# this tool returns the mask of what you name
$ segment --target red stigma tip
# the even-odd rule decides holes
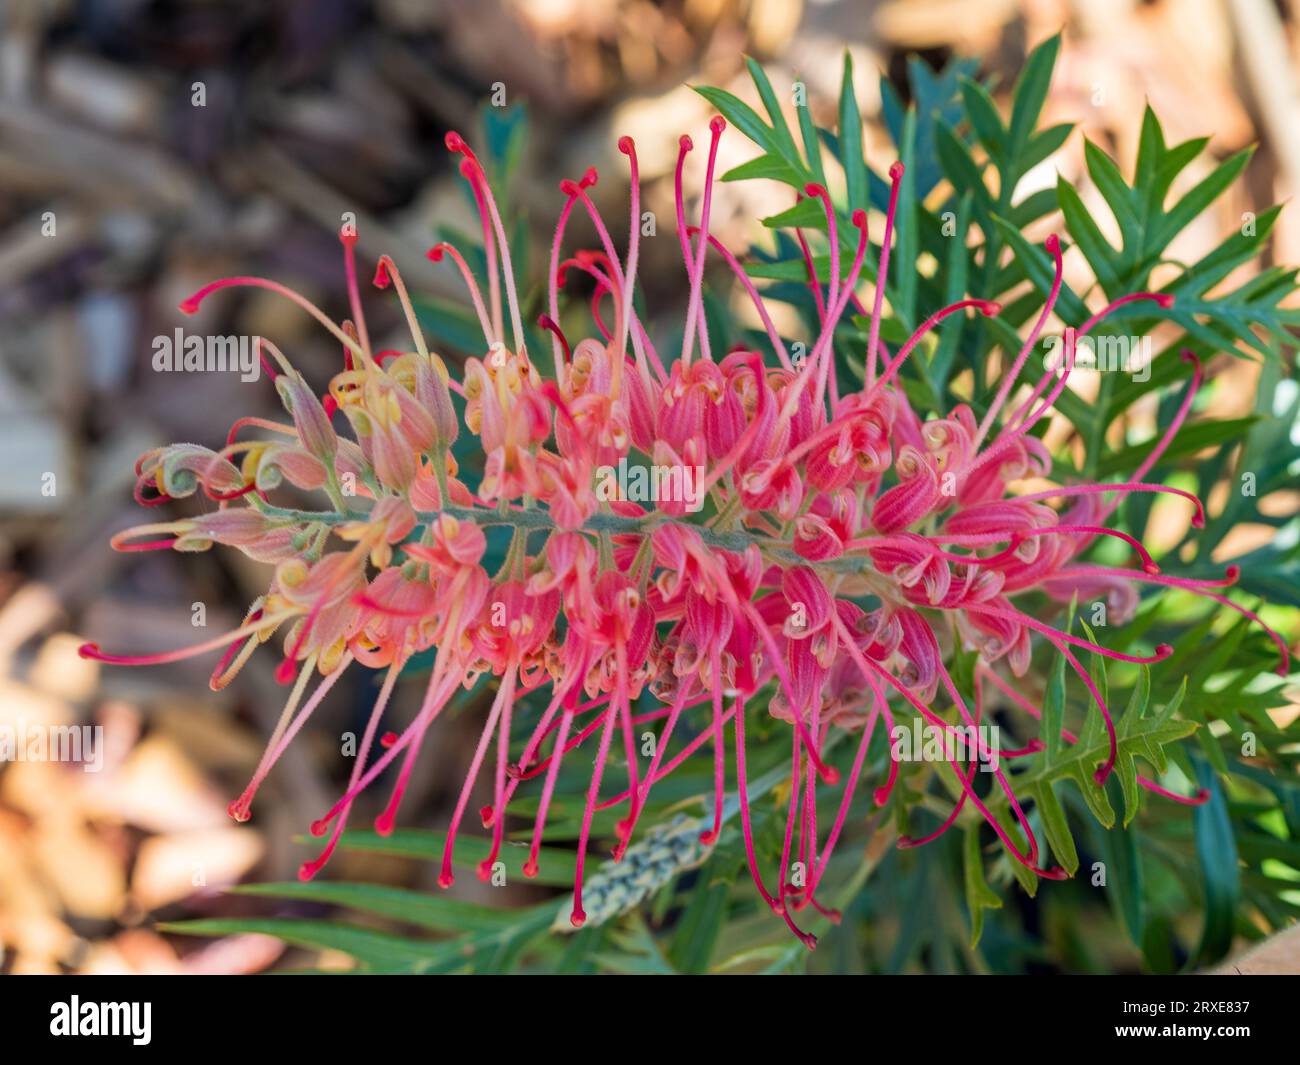
[[[570,921],[573,927],[578,928],[582,927],[586,920],[586,914],[583,910],[575,908],[570,917]]]
[[[228,805],[227,810],[228,815],[234,820],[241,823],[246,822],[250,819],[251,815],[249,803],[245,798],[241,798],[234,800]]]
[[[826,190],[819,184],[814,182],[810,182],[804,185],[804,193],[811,197],[821,197],[826,195]]]
[[[888,801],[890,790],[887,786],[883,786],[876,789],[873,794],[874,803],[878,806],[882,806]]]
[[[725,119],[720,115],[716,115],[709,121],[709,128],[715,134],[721,134],[726,128],[727,124]]]
[[[442,261],[445,253],[445,245],[439,244],[428,249],[426,256],[429,260],[436,263]]]
[[[392,833],[394,826],[394,816],[392,812],[386,810],[375,819],[374,826],[375,832],[381,836],[387,837]]]
[[[1240,574],[1240,567],[1235,564],[1227,566],[1225,573],[1227,580],[1233,583],[1237,581]]]
[[[980,311],[987,317],[992,317],[1001,313],[1002,309],[1002,304],[996,301],[984,301],[980,306]]]
[[[381,258],[376,267],[373,282],[374,286],[381,289],[386,289],[389,285],[391,280],[388,268],[385,260]]]
[[[195,296],[191,296],[178,305],[179,310],[186,315],[194,315],[199,309],[202,298]]]
[[[446,889],[451,887],[455,883],[455,878],[453,874],[449,872],[443,872],[439,874],[437,881],[440,888]]]
[[[492,873],[492,862],[486,858],[477,866],[477,874],[480,881],[487,882],[491,879]]]
[[[1156,653],[1161,659],[1166,658],[1173,654],[1174,649],[1171,645],[1162,643],[1156,646]]]
[[[707,846],[712,846],[717,840],[717,834],[711,830],[707,830],[700,833],[699,839],[701,843]]]
[[[838,784],[841,778],[839,770],[832,766],[827,766],[823,778],[826,784],[833,786]]]
[[[303,882],[307,882],[313,879],[320,867],[319,863],[312,861],[306,861],[300,866],[298,872],[298,879]]]
[[[459,133],[453,130],[449,130],[444,137],[444,142],[447,149],[453,152],[459,153],[465,151],[466,147],[466,143]]]
[[[531,879],[539,875],[539,868],[538,864],[535,860],[530,858],[523,866],[522,872],[526,878]]]
[[[688,152],[694,149],[693,141],[689,135],[683,134],[679,139],[679,149]]]
[[[588,167],[579,183],[580,187],[585,188],[594,187],[598,182],[599,175],[596,167]]]
[[[1060,249],[1060,241],[1058,235],[1054,233],[1048,236],[1045,241],[1045,246],[1049,253],[1055,255],[1059,253]]]
[[[1162,308],[1167,309],[1175,305],[1175,296],[1172,294],[1158,294],[1155,298],[1155,302]]]
[[[1160,568],[1157,563],[1152,562],[1143,565],[1143,571],[1149,575],[1156,575],[1160,573]]]
[[[396,733],[389,731],[384,734],[380,739],[380,745],[386,749],[391,748],[397,741],[398,737]]]
[[[863,230],[867,224],[867,213],[862,209],[855,209],[851,216],[851,223],[856,227]]]
[[[634,144],[633,139],[629,136],[625,135],[620,137],[617,143],[619,151],[626,155],[631,155],[634,150]]]
[[[285,658],[276,669],[275,674],[275,678],[277,682],[283,685],[290,683],[296,677],[297,667],[296,659],[291,658]]]
[[[312,822],[310,826],[310,832],[312,836],[317,837],[323,836],[327,830],[328,826],[328,822],[322,818]]]
[[[494,810],[492,804],[487,804],[480,808],[480,818],[484,828],[491,828],[494,821]]]
[[[1098,786],[1103,786],[1110,773],[1110,769],[1106,767],[1101,767],[1094,772],[1093,779]]]
[[[575,197],[580,194],[580,189],[579,185],[570,179],[566,178],[559,182],[560,191],[566,196],[571,197]]]
[[[88,659],[97,659],[100,654],[100,649],[97,643],[91,642],[85,642],[78,649],[78,653],[81,658]]]
[[[889,167],[889,175],[892,180],[897,181],[901,179],[905,171],[904,164],[900,161],[896,161]]]

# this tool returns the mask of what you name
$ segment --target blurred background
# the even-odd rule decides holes
[[[374,693],[356,669],[275,771],[249,824],[236,826],[224,810],[248,778],[283,703],[270,655],[256,656],[229,690],[208,692],[209,661],[145,670],[104,670],[75,653],[85,638],[134,654],[193,643],[193,606],[204,604],[208,635],[236,625],[269,573],[235,552],[116,554],[107,545],[113,532],[157,517],[132,503],[133,462],[145,450],[177,439],[218,447],[235,417],[278,412],[274,388],[230,374],[168,375],[151,370],[152,340],[183,324],[175,304],[209,279],[239,273],[276,277],[345,317],[337,230],[344,212],[355,212],[364,260],[391,253],[413,290],[464,302],[452,271],[424,260],[436,225],[473,230],[473,217],[441,139],[449,128],[477,136],[482,105],[497,91],[529,117],[511,202],[531,220],[534,270],[562,200],[556,182],[600,167],[597,201],[621,230],[627,190],[617,137],[637,137],[649,209],[671,218],[671,170],[682,131],[702,142],[710,110],[689,85],[718,84],[753,102],[743,56],[758,57],[778,84],[803,78],[815,115],[832,126],[843,49],[854,55],[870,165],[881,171],[889,140],[877,121],[880,73],[901,76],[911,55],[937,68],[955,54],[978,57],[981,75],[1009,87],[1030,47],[1062,27],[1065,40],[1043,123],[1072,120],[1130,169],[1145,100],[1160,114],[1169,143],[1208,134],[1212,151],[1183,177],[1191,184],[1234,149],[1260,144],[1243,181],[1180,239],[1183,259],[1204,254],[1249,213],[1293,196],[1300,183],[1300,53],[1295,0],[669,0],[190,0],[4,0],[0,21],[0,724],[99,724],[105,731],[102,771],[52,761],[0,764],[0,972],[254,972],[283,961],[279,941],[251,935],[207,943],[158,935],[155,920],[240,910],[220,889],[241,879],[291,880],[304,853],[292,838],[325,808],[348,769],[337,738],[357,726]],[[340,364],[336,345],[288,302],[251,291],[209,301],[194,331],[267,336],[320,387]],[[444,821],[477,725],[461,718],[426,747],[402,822],[436,826]],[[755,220],[789,204],[749,182],[725,187],[714,201],[714,230],[738,250],[762,236]],[[674,240],[643,243],[642,276],[652,308],[680,308],[686,285]],[[424,887],[433,866],[339,853],[333,874]],[[1026,180],[1050,186],[1057,171],[1090,193],[1078,134]],[[1285,210],[1262,266],[1300,261],[1300,210]],[[1240,387],[1215,390],[1224,416],[1250,410],[1253,367],[1239,362]],[[371,333],[401,335],[390,301],[372,301]],[[722,169],[754,155],[742,136],[723,138]],[[569,246],[591,241],[577,224]],[[470,877],[457,890],[487,891]]]

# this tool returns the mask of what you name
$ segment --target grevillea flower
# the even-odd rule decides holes
[[[724,121],[713,119],[700,217],[688,221],[681,176],[692,141],[682,137],[676,171],[677,229],[690,289],[680,350],[661,356],[635,303],[641,210],[636,148],[629,137],[618,143],[631,168],[630,236],[622,256],[589,194],[597,172],[561,184],[564,201],[550,251],[546,314],[550,353],[529,352],[506,233],[483,166],[458,134],[446,138],[479,207],[488,267],[485,294],[456,247],[440,243],[428,258],[453,264],[465,282],[483,334],[483,355],[466,359],[459,381],[427,346],[396,264],[381,257],[373,285],[394,292],[410,326],[412,351],[373,351],[360,295],[353,233],[341,236],[352,319],[338,324],[295,292],[256,276],[216,280],[181,305],[188,314],[225,287],[262,286],[295,301],[342,345],[343,365],[320,398],[275,346],[262,347],[289,422],[240,418],[220,451],[184,443],[148,453],[139,462],[136,498],[146,506],[203,492],[217,507],[202,517],[140,526],[114,539],[119,550],[232,546],[276,569],[240,627],[194,648],[129,660],[87,645],[82,653],[110,662],[145,665],[225,649],[211,680],[222,687],[260,646],[280,634],[286,706],[251,781],[229,810],[247,820],[256,791],[344,671],[358,664],[384,673],[345,794],[311,826],[327,845],[300,873],[310,878],[333,852],[357,795],[400,759],[390,799],[374,826],[390,833],[420,749],[455,693],[489,673],[497,685],[450,822],[438,883],[450,886],[454,845],[480,774],[491,775],[493,800],[478,813],[493,840],[481,876],[499,859],[511,800],[521,788],[539,796],[524,874],[537,875],[540,842],[565,756],[586,742],[596,747],[579,834],[572,924],[584,922],[583,880],[595,812],[620,807],[614,858],[626,852],[655,784],[700,748],[713,754],[712,806],[700,842],[718,840],[729,776],[734,783],[748,865],[760,896],[809,945],[793,914],[818,902],[818,887],[849,816],[875,729],[917,716],[939,730],[979,723],[986,684],[1035,718],[1041,711],[1015,687],[1037,642],[1052,645],[1085,683],[1110,742],[1094,775],[1100,787],[1116,765],[1117,739],[1109,707],[1076,653],[1158,664],[1172,649],[1122,654],[1052,625],[1021,605],[1029,592],[1064,603],[1103,596],[1124,621],[1142,583],[1178,587],[1260,620],[1221,593],[1238,575],[1201,581],[1163,575],[1140,542],[1106,521],[1129,493],[1171,493],[1203,508],[1190,493],[1144,480],[1186,420],[1203,374],[1198,361],[1174,420],[1129,479],[1014,494],[1013,481],[1051,477],[1051,457],[1033,431],[1067,386],[1079,340],[1122,303],[1143,299],[1169,307],[1172,296],[1137,292],[1064,333],[1064,363],[1034,379],[1028,361],[1050,319],[1061,285],[1061,244],[1047,239],[1056,274],[1048,297],[981,418],[968,405],[922,420],[899,385],[898,370],[939,323],[956,314],[998,315],[998,304],[969,298],[937,310],[894,352],[881,337],[882,286],[868,312],[856,295],[870,244],[866,214],[853,214],[855,254],[842,262],[836,216],[824,187],[804,190],[824,207],[829,235],[829,285],[810,275],[822,322],[806,358],[794,359],[736,258],[709,230],[713,175]],[[763,871],[753,842],[744,732],[751,710],[768,712],[789,736],[791,775],[781,865]],[[986,820],[1015,860],[1049,878],[1033,828],[994,752],[981,746],[968,761],[951,760],[961,792],[943,825],[909,847],[940,837],[969,804]],[[767,332],[765,350],[711,351],[702,306],[702,277],[710,252],[732,269]],[[600,472],[632,456],[662,467],[699,469],[710,510],[693,516],[673,497],[646,506],[598,493]],[[831,337],[850,308],[870,315],[862,386],[846,390],[836,371]],[[413,656],[430,650],[433,663],[417,714],[400,732],[379,732],[398,677]],[[595,334],[572,345],[560,328],[559,289],[574,271],[592,279]],[[473,489],[462,480],[449,448],[462,428],[481,444],[483,474]],[[325,495],[332,507],[308,512],[274,505],[270,495],[284,482]],[[578,209],[593,222],[600,247],[563,258],[567,224]],[[945,663],[958,648],[976,652],[974,700],[968,703]],[[1109,567],[1082,560],[1101,536],[1123,542],[1136,564]],[[514,529],[503,566],[490,575],[483,564],[488,526]],[[902,166],[895,164],[876,277],[886,277]],[[531,733],[516,736],[515,705],[534,690],[547,696]],[[846,778],[828,760],[829,747],[843,733],[857,736]],[[980,760],[993,766],[997,803],[977,796],[972,777]],[[620,746],[628,786],[609,796],[604,769]],[[818,799],[838,788],[837,815],[824,835],[817,825]],[[648,766],[639,761],[637,728],[662,723]],[[701,713],[707,725],[686,743],[675,742],[684,714]],[[872,800],[887,803],[899,769],[892,754]],[[1197,803],[1146,779],[1141,785],[1178,802]],[[797,887],[787,873],[795,857],[808,873]]]

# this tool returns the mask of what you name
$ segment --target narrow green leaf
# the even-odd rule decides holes
[[[1015,157],[1022,151],[1035,127],[1047,95],[1061,40],[1059,33],[1050,37],[1032,51],[1026,60],[1013,92],[1013,101],[1008,133],[1010,156]]]
[[[1202,966],[1222,958],[1231,946],[1234,932],[1234,917],[1240,892],[1240,876],[1235,836],[1225,797],[1218,776],[1208,764],[1198,758],[1196,762],[1197,784],[1209,793],[1208,801],[1196,807],[1193,816],[1197,856],[1204,888],[1206,920],[1197,953],[1197,962]]]
[[[850,54],[846,50],[844,54],[839,107],[839,132],[840,160],[845,172],[849,212],[868,207],[868,182],[867,171],[862,151],[862,121],[857,102],[853,79],[853,66]]]
[[[971,927],[971,948],[977,946],[982,934],[985,909],[1001,909],[1002,900],[989,886],[985,877],[979,842],[979,822],[972,822],[965,831],[963,848],[965,892]]]
[[[305,882],[289,882],[239,885],[228,890],[234,894],[301,900],[339,906],[384,916],[426,928],[449,932],[498,930],[518,921],[518,914],[505,910],[497,910],[444,895],[368,883],[315,881]]]

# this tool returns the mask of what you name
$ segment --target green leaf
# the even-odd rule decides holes
[[[428,944],[355,926],[318,920],[282,918],[211,918],[185,921],[160,923],[158,931],[195,936],[220,937],[252,933],[269,935],[296,946],[322,950],[337,950],[350,955],[368,966],[385,969],[416,969],[429,961],[437,944]]]
[[[1012,111],[1008,129],[1009,153],[1013,158],[1018,156],[1029,142],[1030,136],[1035,127],[1047,95],[1061,40],[1059,33],[1050,37],[1031,52],[1026,61],[1013,93]]]
[[[1042,816],[1047,841],[1057,859],[1071,877],[1075,874],[1079,866],[1079,860],[1076,848],[1065,813],[1051,782],[1041,782],[1036,788],[1034,793],[1037,799],[1038,809]]]
[[[751,57],[746,57],[746,66],[772,123],[773,135],[781,153],[788,158],[798,158],[798,150],[769,79],[760,64]]]
[[[985,909],[1001,909],[1002,899],[990,888],[985,878],[979,840],[979,822],[972,822],[964,832],[963,858],[965,891],[971,928],[971,948],[977,946],[982,934]]]
[[[497,910],[444,895],[368,883],[311,881],[238,885],[229,889],[229,893],[308,901],[339,906],[384,916],[433,930],[453,932],[498,930],[517,921],[519,915],[507,910]]]
[[[1218,960],[1226,954],[1232,943],[1234,927],[1234,918],[1240,892],[1240,879],[1236,841],[1224,794],[1217,775],[1207,763],[1198,759],[1196,763],[1197,784],[1209,793],[1209,800],[1195,808],[1193,816],[1197,854],[1205,897],[1206,920],[1197,953],[1197,962],[1202,966]]]
[[[994,160],[999,163],[1005,158],[1007,134],[992,97],[984,87],[974,80],[968,78],[961,81],[961,91],[966,107],[967,116],[978,140]],[[1004,190],[1004,197],[1009,195],[1009,190]]]
[[[868,185],[867,172],[862,152],[862,119],[858,108],[853,81],[853,66],[850,54],[846,51],[844,55],[839,108],[839,133],[840,161],[845,173],[849,212],[868,208]]]
[[[731,124],[735,126],[751,139],[771,153],[780,156],[783,145],[780,137],[766,125],[754,110],[733,94],[722,89],[704,86],[695,88],[696,92],[707,100]]]

